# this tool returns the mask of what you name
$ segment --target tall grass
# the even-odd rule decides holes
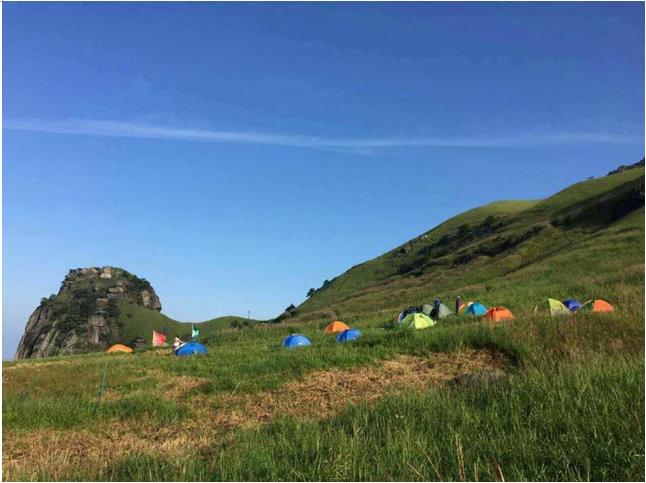
[[[500,480],[638,480],[644,477],[644,360],[613,360],[593,359],[586,365],[568,365],[551,372],[528,371],[516,375],[511,379],[493,384],[480,383],[460,391],[448,388],[383,400],[375,405],[358,405],[329,421],[298,421],[283,419],[256,430],[238,433],[234,440],[187,459],[162,458],[137,454],[113,463],[106,472],[92,477],[121,480],[178,479],[235,480]]]
[[[3,424],[14,430],[51,429],[59,429],[80,428],[90,426],[98,421],[111,419],[123,422],[139,420],[143,418],[151,419],[160,425],[179,421],[186,416],[186,409],[170,401],[153,394],[134,394],[116,400],[100,402],[96,399],[72,397],[56,398],[47,397],[33,398],[23,395],[10,395],[3,398]]]

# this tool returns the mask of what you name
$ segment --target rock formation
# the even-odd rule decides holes
[[[160,301],[150,283],[120,268],[111,267],[71,269],[62,283],[58,294],[42,299],[40,304],[28,319],[25,331],[17,350],[16,358],[34,358],[79,353],[105,349],[109,344],[119,339],[120,332],[119,311],[119,302],[123,300],[154,310],[161,311]]]

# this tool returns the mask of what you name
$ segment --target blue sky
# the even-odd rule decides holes
[[[228,313],[270,318],[291,303],[301,303],[308,289],[362,261],[378,255],[462,211],[494,200],[544,197],[572,183],[642,158],[644,151],[644,4],[195,4],[3,4],[3,359],[12,356],[29,314],[43,296],[56,292],[68,268],[115,264],[149,280],[159,293],[166,315],[190,322]]]

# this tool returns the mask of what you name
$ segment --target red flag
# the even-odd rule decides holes
[[[155,346],[162,346],[166,344],[166,340],[167,336],[164,334],[160,332],[153,330],[152,341],[152,345]]]

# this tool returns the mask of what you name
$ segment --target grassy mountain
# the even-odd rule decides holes
[[[608,176],[578,183],[544,200],[536,201],[508,201],[493,203],[461,214],[377,258],[353,267],[318,290],[298,308],[295,320],[337,317],[352,320],[355,315],[363,316],[382,313],[396,314],[403,305],[418,304],[438,296],[449,301],[459,294],[464,298],[477,299],[523,310],[528,302],[527,293],[537,302],[547,297],[564,297],[621,296],[621,279],[629,279],[631,284],[640,274],[640,263],[643,259],[644,167],[638,167]],[[608,272],[602,268],[617,251],[621,251],[624,268]],[[519,279],[523,288],[518,290]]]
[[[502,202],[469,211],[371,261],[352,268],[315,293],[282,324],[256,324],[244,331],[224,330],[208,342],[209,354],[194,358],[174,357],[168,349],[124,355],[93,354],[3,363],[3,478],[10,480],[205,480],[377,480],[381,481],[446,480],[644,480],[644,168],[639,167],[575,185],[545,200]],[[444,319],[432,328],[416,331],[383,329],[403,305],[456,296],[511,307],[516,319],[495,324],[465,315]],[[580,312],[557,319],[531,309],[545,297],[606,298],[616,307],[613,313]],[[179,332],[188,328],[156,312],[124,300],[119,307],[124,325],[171,328]],[[320,328],[335,315],[364,332],[360,340],[340,345]],[[283,349],[281,339],[297,330],[312,339],[312,345],[294,350]],[[227,323],[217,319],[209,322],[214,327]]]

